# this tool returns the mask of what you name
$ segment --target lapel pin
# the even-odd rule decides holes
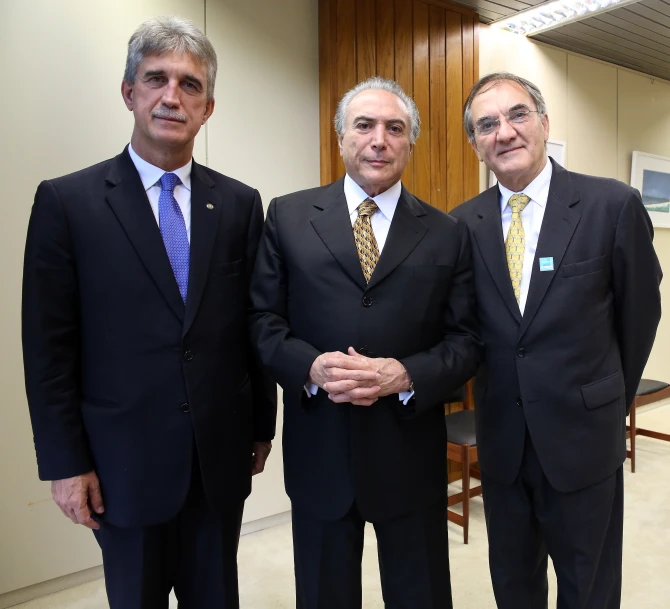
[[[214,205],[212,203],[208,203],[207,202],[206,207],[211,210],[214,209]]]
[[[547,257],[545,258],[540,258],[539,261],[540,271],[554,271],[554,262],[553,257]]]

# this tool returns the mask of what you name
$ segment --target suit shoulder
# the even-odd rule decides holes
[[[475,211],[483,201],[490,197],[490,189],[488,189],[483,192],[468,200],[461,203],[449,212],[451,216],[460,221],[467,222],[473,215]],[[497,185],[491,188],[497,189]]]
[[[205,166],[199,164],[198,167],[216,183],[225,185],[236,194],[243,197],[253,197],[257,190],[254,188],[238,180]]]
[[[634,188],[627,184],[616,179],[590,175],[573,172],[568,172],[573,183],[580,194],[591,195],[595,192],[606,196],[617,195],[621,197],[626,197],[636,192]]]
[[[104,179],[108,172],[110,165],[115,159],[111,158],[93,165],[65,175],[45,180],[53,185],[57,189],[73,187],[78,187],[87,182],[95,182]]]

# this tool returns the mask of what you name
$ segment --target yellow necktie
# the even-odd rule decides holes
[[[371,216],[379,209],[375,202],[368,198],[361,203],[358,208],[358,216],[353,226],[354,238],[361,266],[367,283],[370,279],[380,256],[377,243],[371,225]]]
[[[512,285],[517,302],[520,302],[520,288],[521,284],[525,251],[525,236],[521,216],[522,211],[531,200],[526,194],[515,194],[509,199],[508,203],[512,210],[512,218],[505,244],[507,261]]]

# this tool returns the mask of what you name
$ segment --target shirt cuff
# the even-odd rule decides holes
[[[314,394],[315,396],[318,391],[318,387],[316,384],[307,382],[304,386],[304,389],[306,393],[308,398],[312,397]]]
[[[398,394],[399,398],[399,400],[403,402],[403,405],[407,405],[410,399],[414,396],[415,392],[413,391],[404,391],[406,392],[401,392]]]

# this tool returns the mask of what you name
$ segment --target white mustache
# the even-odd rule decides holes
[[[182,122],[186,122],[186,116],[176,111],[165,108],[160,108],[152,112],[152,116],[158,118],[162,118],[176,120]]]

